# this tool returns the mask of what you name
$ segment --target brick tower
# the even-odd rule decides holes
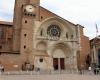
[[[28,32],[33,32],[29,30],[33,30],[33,28],[34,24],[33,19],[38,20],[39,20],[39,8],[40,0],[15,0],[14,16],[14,17],[14,22],[13,20],[14,24],[14,28],[13,41],[13,51],[16,53],[20,53],[21,48],[23,45],[23,48],[27,48],[26,44],[31,46],[32,42],[31,44],[32,41],[28,41],[31,40],[33,34]],[[25,42],[27,39],[26,40],[24,39],[26,35],[26,38],[28,35],[29,40],[25,43]],[[30,44],[28,43],[27,42],[30,42]],[[25,29],[26,27],[26,31]],[[30,34],[30,38],[29,36]]]

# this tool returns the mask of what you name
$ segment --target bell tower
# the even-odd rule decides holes
[[[38,18],[39,14],[39,10],[40,0],[15,0],[14,15],[13,24],[14,22],[14,26],[13,30],[14,28],[13,39],[13,51],[16,53],[20,53],[21,41],[22,43],[21,39],[22,41],[21,37],[22,38],[21,34],[22,35],[23,28],[27,26],[28,28],[30,26],[31,27],[34,25],[32,24],[31,26],[32,20],[36,18],[36,20],[39,20],[39,16]],[[35,12],[37,12],[35,14],[32,12],[34,9],[35,6],[36,8]],[[39,7],[36,7],[37,5]],[[25,34],[24,35],[25,37]]]

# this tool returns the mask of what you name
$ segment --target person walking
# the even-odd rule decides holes
[[[88,67],[89,73],[90,74],[91,74],[91,70],[92,70],[91,66]]]

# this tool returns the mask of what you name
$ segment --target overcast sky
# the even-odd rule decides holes
[[[84,34],[89,37],[92,38],[96,36],[96,30],[95,23],[97,24],[99,33],[98,34],[99,36],[100,32],[100,0],[41,0],[41,6],[42,6],[51,11],[57,14],[65,19],[70,21],[71,22],[75,24],[79,24],[85,27],[84,30]],[[13,17],[13,16],[14,0],[0,0],[0,20],[3,21],[1,20],[6,21],[12,21]]]

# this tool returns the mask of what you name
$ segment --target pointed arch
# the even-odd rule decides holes
[[[68,57],[69,57],[69,56],[71,53],[71,49],[69,45],[64,43],[56,43],[55,45],[54,43],[53,49],[51,53],[53,57],[63,58]]]

